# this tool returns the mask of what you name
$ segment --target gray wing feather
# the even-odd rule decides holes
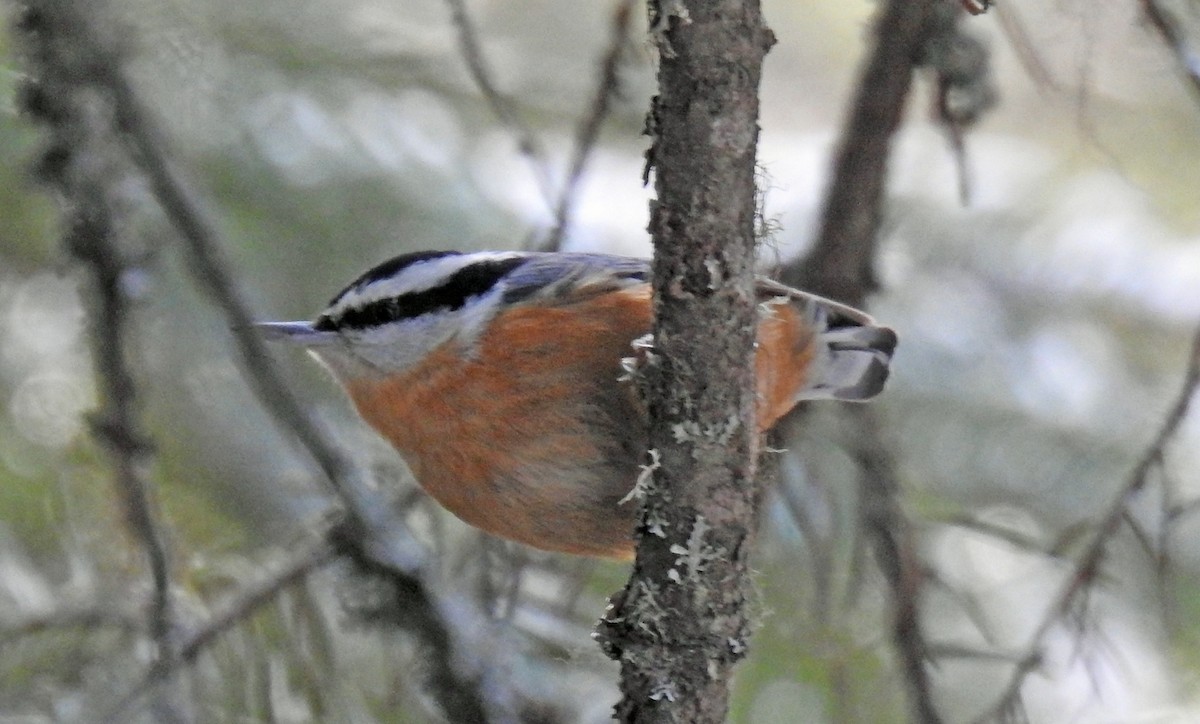
[[[539,300],[596,294],[645,283],[649,280],[649,263],[642,259],[599,254],[575,253],[529,253],[529,260],[506,275],[504,282],[503,302],[508,304]]]
[[[760,277],[757,282],[757,293],[763,302],[784,299],[801,312],[809,327],[816,332],[818,348],[815,368],[819,373],[810,378],[797,399],[866,400],[878,394],[886,381],[897,338],[895,333],[858,309]],[[650,266],[648,260],[599,254],[573,253],[531,253],[528,261],[510,272],[504,279],[503,301],[507,304],[549,302],[566,302],[649,282]]]

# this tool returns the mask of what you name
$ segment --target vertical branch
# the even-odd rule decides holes
[[[761,495],[754,479],[758,446],[752,364],[756,325],[754,278],[755,162],[762,59],[774,40],[761,15],[758,0],[663,0],[650,3],[651,29],[660,50],[659,92],[650,112],[651,147],[648,158],[654,166],[657,201],[652,202],[650,227],[655,245],[653,282],[655,304],[654,347],[645,356],[640,379],[650,415],[653,464],[639,523],[637,560],[626,588],[616,595],[599,631],[605,651],[620,662],[622,700],[615,711],[621,721],[724,722],[734,664],[746,654],[750,632],[748,562]]]
[[[74,258],[86,267],[94,296],[90,305],[93,366],[99,395],[99,410],[91,416],[92,431],[109,454],[127,528],[147,559],[153,586],[148,627],[159,657],[167,657],[171,625],[169,559],[165,537],[158,523],[146,476],[150,443],[140,427],[137,384],[127,358],[131,310],[130,283],[141,271],[122,242],[123,210],[130,205],[120,182],[133,172],[120,156],[115,138],[118,118],[95,98],[94,59],[76,48],[79,29],[74,17],[57,9],[54,3],[30,3],[18,25],[35,76],[22,90],[23,109],[46,125],[51,142],[40,167],[42,181],[56,188],[67,202],[65,245]]]
[[[97,300],[92,310],[92,355],[101,401],[99,410],[91,418],[93,432],[109,451],[127,526],[146,554],[153,584],[149,632],[163,654],[166,648],[171,627],[169,561],[165,536],[158,523],[145,473],[151,444],[139,425],[136,382],[126,360],[129,325],[129,300],[126,295],[127,279],[140,272],[126,262],[114,236],[112,220],[106,216],[108,210],[94,205],[98,199],[80,195],[74,216],[68,244],[74,256],[89,267]]]

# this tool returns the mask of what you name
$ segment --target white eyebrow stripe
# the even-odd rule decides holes
[[[373,281],[361,287],[350,289],[323,313],[335,319],[351,309],[360,309],[375,302],[430,290],[442,285],[457,272],[476,263],[517,258],[528,255],[523,252],[479,252],[463,255],[440,257],[412,264],[391,277]]]

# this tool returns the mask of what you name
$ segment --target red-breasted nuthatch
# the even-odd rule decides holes
[[[259,324],[268,336],[304,346],[325,363],[346,389],[362,417],[399,451],[424,489],[459,518],[490,533],[547,550],[617,558],[631,557],[637,503],[628,499],[648,447],[646,412],[623,367],[623,359],[636,356],[631,344],[651,331],[652,311],[648,261],[600,254],[435,251],[404,254],[372,268],[339,293],[315,321]],[[803,399],[865,400],[881,391],[896,342],[895,333],[855,309],[763,279],[759,280],[760,313],[756,359],[759,429],[766,430]]]

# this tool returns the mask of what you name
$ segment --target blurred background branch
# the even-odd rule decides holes
[[[1157,0],[1142,0],[1141,4],[1147,20],[1154,29],[1158,32],[1167,48],[1175,55],[1180,68],[1200,100],[1200,52],[1194,46],[1194,39],[1189,38],[1180,27],[1178,22]],[[1196,12],[1193,6],[1192,13]]]
[[[543,243],[538,244],[539,250],[549,251],[558,250],[569,227],[578,187],[588,160],[597,142],[604,120],[608,116],[612,99],[620,92],[618,73],[622,54],[628,50],[630,21],[634,4],[633,0],[622,0],[616,6],[613,15],[610,41],[599,64],[595,93],[589,107],[580,121],[567,173],[556,203],[554,221],[550,233]]]
[[[1091,635],[1089,628],[1096,624],[1088,609],[1088,603],[1095,594],[1092,589],[1103,584],[1104,578],[1101,569],[1108,558],[1108,552],[1115,543],[1118,530],[1123,524],[1138,525],[1130,520],[1130,507],[1150,482],[1151,473],[1164,467],[1166,450],[1186,417],[1200,381],[1200,326],[1198,326],[1189,355],[1181,389],[1152,441],[1134,467],[1126,481],[1113,495],[1106,513],[1094,524],[1091,538],[1069,572],[1062,590],[1055,596],[1044,617],[1032,636],[1026,652],[1015,664],[1011,679],[994,707],[980,716],[979,722],[1023,717],[1022,686],[1028,676],[1041,668],[1045,659],[1045,641],[1055,627],[1066,625],[1079,629],[1076,634],[1082,638]],[[1165,514],[1159,524],[1163,530],[1169,530],[1173,522]],[[1161,550],[1156,553],[1165,558],[1168,551]]]
[[[130,529],[137,535],[151,563],[155,591],[149,629],[160,650],[156,663],[119,703],[112,719],[124,719],[124,708],[149,685],[170,675],[179,663],[188,661],[219,633],[248,617],[256,607],[328,557],[308,552],[283,578],[253,587],[236,597],[240,602],[220,615],[179,653],[170,648],[169,582],[164,544],[149,508],[145,484],[136,474],[146,445],[135,432],[133,416],[134,382],[124,363],[125,289],[132,271],[121,261],[113,240],[114,183],[109,163],[97,163],[82,154],[97,144],[111,154],[112,140],[124,141],[190,254],[190,271],[231,323],[248,377],[261,402],[281,425],[294,433],[324,470],[343,504],[346,518],[337,528],[338,550],[396,588],[396,623],[426,643],[436,668],[431,689],[446,715],[456,721],[513,720],[517,714],[503,684],[494,679],[486,696],[481,689],[490,664],[479,664],[487,648],[478,645],[453,655],[450,650],[463,644],[459,632],[472,630],[469,607],[461,603],[448,606],[428,584],[423,549],[411,539],[389,503],[367,485],[360,472],[318,426],[273,365],[223,254],[223,244],[209,215],[166,157],[166,145],[122,73],[120,58],[96,36],[103,8],[95,3],[83,12],[77,5],[32,2],[20,24],[38,62],[32,69],[42,85],[33,86],[26,99],[43,121],[53,121],[52,147],[64,155],[54,182],[77,207],[68,224],[67,248],[95,270],[98,314],[95,326],[97,373],[106,403],[93,427],[114,453]],[[111,108],[112,118],[95,118],[95,108]],[[157,713],[160,718],[175,719],[179,714]]]
[[[855,306],[863,306],[869,294],[879,288],[873,265],[883,207],[884,193],[893,136],[899,127],[915,69],[935,28],[945,25],[945,20],[935,23],[935,19],[961,11],[950,0],[923,0],[913,3],[889,2],[881,6],[872,34],[874,42],[856,87],[854,103],[843,127],[834,162],[830,185],[824,201],[820,232],[810,251],[781,272],[783,282]]]
[[[234,595],[233,599],[218,607],[208,620],[175,637],[174,646],[169,655],[153,662],[140,677],[135,677],[134,682],[112,707],[111,712],[102,720],[112,722],[127,721],[131,714],[130,709],[142,695],[156,683],[177,674],[180,667],[191,663],[222,634],[243,623],[261,607],[273,601],[284,589],[334,559],[334,550],[323,537],[308,541],[289,553],[285,562],[275,565],[258,580],[247,583]]]
[[[91,431],[110,457],[114,481],[127,532],[143,554],[151,579],[150,604],[146,612],[146,630],[155,662],[173,660],[173,623],[169,553],[147,477],[152,443],[142,429],[138,402],[139,385],[128,359],[134,293],[146,271],[139,265],[136,252],[121,245],[120,230],[129,223],[122,217],[129,198],[124,188],[133,171],[115,153],[110,139],[117,120],[111,108],[94,103],[96,71],[111,60],[72,43],[81,29],[79,19],[54,4],[34,4],[27,8],[18,26],[29,42],[29,62],[34,77],[22,86],[21,100],[26,112],[47,126],[47,151],[41,166],[41,180],[60,194],[66,205],[63,222],[65,248],[86,271],[94,301],[90,306],[91,352],[99,400],[98,410],[89,417]],[[152,708],[163,721],[177,718],[167,700],[159,698]],[[76,618],[70,616],[59,622],[75,625]]]
[[[457,30],[461,54],[477,86],[497,118],[515,137],[518,150],[529,162],[548,207],[554,207],[554,187],[548,163],[535,133],[521,118],[513,102],[497,89],[492,72],[485,58],[472,17],[468,10],[466,0],[446,0],[451,10],[453,23]]]
[[[937,77],[939,119],[949,130],[959,162],[960,194],[964,203],[968,199],[962,130],[977,119],[979,100],[952,112],[947,96],[959,88],[988,82],[976,66],[966,71],[952,68],[963,47],[977,48],[957,30],[957,20],[964,12],[960,4],[951,0],[930,0],[926,2],[887,1],[879,9],[871,37],[875,41],[866,58],[851,111],[844,125],[824,202],[820,231],[810,252],[782,270],[781,278],[791,284],[863,308],[870,294],[878,289],[876,267],[892,146],[916,71],[924,64],[933,65]],[[857,440],[855,456],[859,469],[859,506],[863,533],[871,543],[876,560],[891,590],[892,637],[905,677],[913,720],[931,724],[940,721],[927,671],[928,649],[919,616],[923,581],[911,526],[898,502],[902,490],[877,420],[870,410],[855,410],[850,417]],[[786,446],[799,437],[799,415],[782,424],[778,436]],[[975,54],[987,58],[981,47]]]
[[[881,424],[869,409],[853,410],[851,418],[861,439],[854,455],[860,468],[859,502],[863,533],[872,546],[875,560],[890,587],[892,639],[905,678],[913,721],[930,724],[942,721],[934,701],[931,680],[926,668],[930,663],[929,645],[923,632],[920,614],[925,582],[911,524],[900,505],[901,488],[892,454],[884,445]]]

